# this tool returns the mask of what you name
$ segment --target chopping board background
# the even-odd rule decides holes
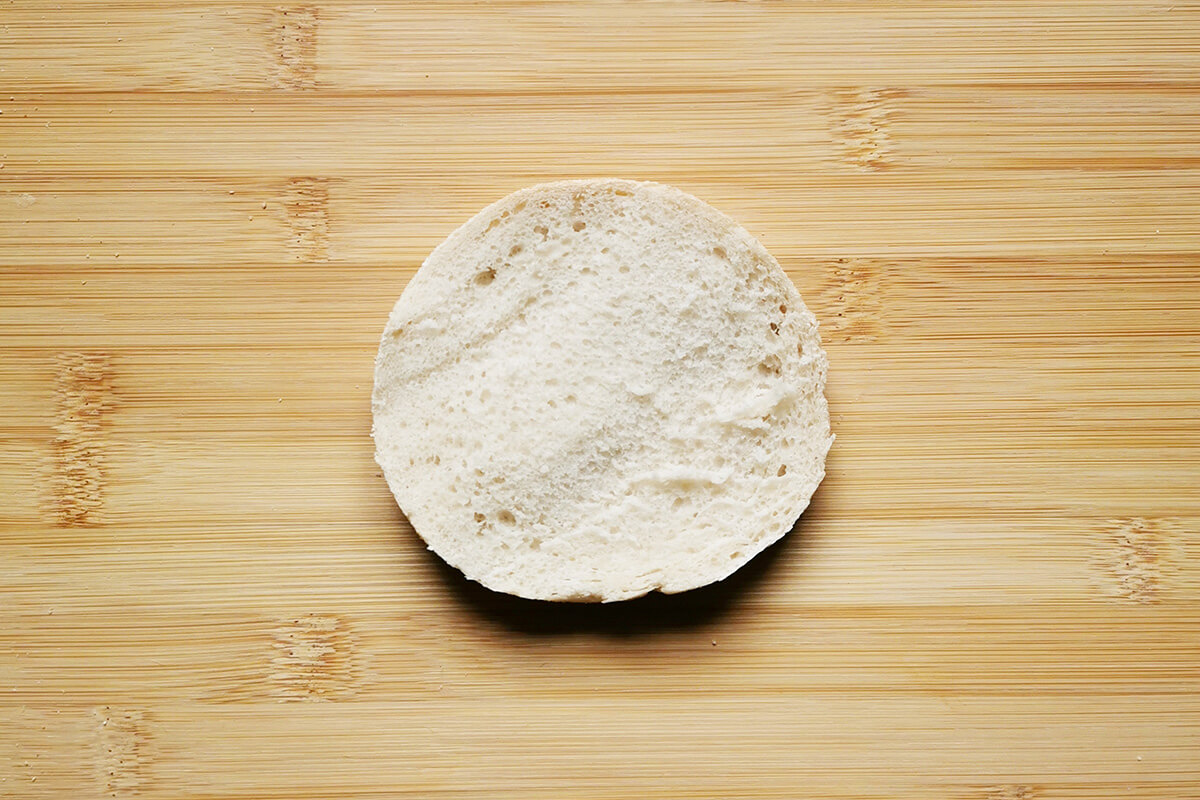
[[[0,10],[0,797],[389,798],[1182,798],[1200,795],[1200,5],[1188,2],[463,3],[13,3]],[[819,318],[832,365],[828,392],[837,439],[824,483],[793,535],[724,585],[607,607],[548,606],[493,595],[464,581],[425,552],[396,508],[372,460],[369,401],[375,345],[390,307],[429,249],[488,201],[540,180],[604,174],[675,183],[738,218],[777,256]]]

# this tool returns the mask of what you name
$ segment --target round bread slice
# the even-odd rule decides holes
[[[827,366],[814,318],[776,261],[746,230],[707,204],[674,188],[653,183],[600,179],[549,183],[518,191],[483,210],[438,245],[408,285],[390,315],[376,360],[373,412],[377,460],[400,506],[429,548],[466,575],[491,589],[527,598],[563,601],[617,601],[655,591],[678,593],[724,579],[790,530],[824,475],[824,463],[832,438],[824,388]]]

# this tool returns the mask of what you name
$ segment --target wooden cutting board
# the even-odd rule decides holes
[[[1200,7],[1194,2],[597,2],[210,4],[9,1],[0,13],[0,796],[15,798],[739,798],[933,798],[991,800],[1200,797]],[[487,202],[542,179],[610,175],[669,181],[739,218],[778,257],[820,319],[832,366],[828,393],[837,437],[826,480],[794,534],[725,584],[688,594],[600,607],[549,606],[496,596],[467,583],[422,550],[373,464],[369,404],[374,349],[389,308],[430,248]]]

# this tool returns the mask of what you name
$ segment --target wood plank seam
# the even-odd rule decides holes
[[[310,5],[274,8],[272,23],[273,39],[277,67],[275,85],[279,88],[294,90],[308,90],[317,88],[316,68],[317,46],[318,10]]]
[[[69,527],[97,524],[103,521],[104,503],[104,485],[108,454],[104,436],[105,418],[112,406],[111,393],[112,368],[109,355],[97,352],[68,352],[57,355],[56,363],[55,399],[57,408],[54,426],[55,436],[51,443],[51,479],[48,483],[51,491],[50,506],[58,524]]]
[[[896,101],[908,94],[899,89],[852,88],[830,91],[821,107],[830,122],[832,139],[841,152],[845,163],[861,171],[876,171],[894,165],[894,150],[890,126],[897,112]]]
[[[358,656],[357,638],[344,620],[337,616],[309,614],[290,620],[272,631],[272,644],[275,654],[271,659],[271,695],[283,701],[326,700],[343,699],[356,693],[361,671]]]
[[[329,227],[329,191],[327,179],[315,177],[297,177],[289,180],[284,188],[282,202],[290,232],[289,245],[293,255],[298,260],[317,261],[325,259],[328,255]]]
[[[97,727],[97,739],[99,782],[109,797],[118,797],[139,793],[146,781],[152,743],[152,738],[148,730],[144,712],[135,710],[117,711],[107,707],[94,711]]]
[[[808,300],[820,322],[820,332],[823,341],[834,343],[876,342],[887,329],[885,315],[887,287],[890,264],[876,259],[850,258],[836,258],[825,265],[825,275],[815,292],[811,293]]]
[[[1108,520],[1101,528],[1099,549],[1094,559],[1100,578],[1100,590],[1108,598],[1139,604],[1159,604],[1169,589],[1170,577],[1174,569],[1174,551],[1181,534],[1169,520],[1135,517]]]

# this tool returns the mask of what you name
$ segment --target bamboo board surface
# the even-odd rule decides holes
[[[301,798],[936,798],[976,800],[1200,797],[1200,6],[1193,2],[579,2],[254,4],[9,1],[0,15],[0,797]],[[420,548],[372,463],[369,400],[374,349],[389,308],[430,248],[485,203],[535,181],[602,174],[673,182],[738,218],[777,256],[823,324],[835,442],[825,482],[793,535],[724,584],[688,594],[601,607],[546,606],[495,596],[463,581]]]

